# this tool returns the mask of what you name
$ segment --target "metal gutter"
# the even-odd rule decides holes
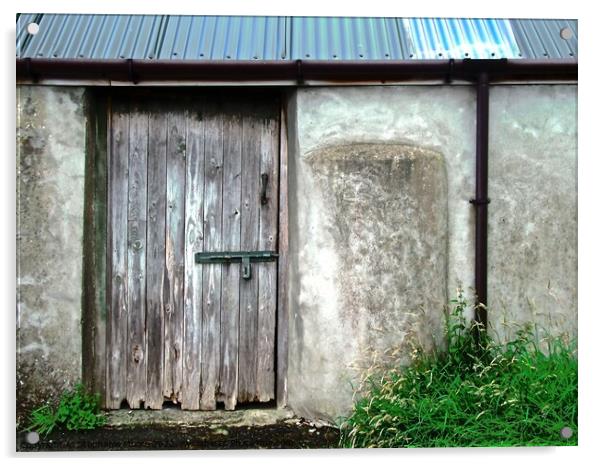
[[[226,82],[251,81],[293,80],[300,84],[310,80],[342,82],[355,81],[378,82],[389,80],[408,81],[426,79],[441,79],[447,82],[458,79],[476,82],[480,73],[487,72],[490,82],[499,82],[509,80],[577,80],[577,60],[537,60],[511,59],[483,60],[447,60],[327,61],[323,60],[267,61],[258,60],[238,61],[135,60],[131,59],[110,60],[23,58],[16,60],[17,80],[83,80],[88,79],[122,81],[138,84],[148,81],[191,81],[198,82],[222,81]]]

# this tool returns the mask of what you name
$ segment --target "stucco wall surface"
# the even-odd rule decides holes
[[[459,284],[472,284],[473,242],[472,212],[468,203],[474,191],[474,90],[469,87],[404,86],[400,87],[356,87],[300,89],[289,101],[290,232],[291,261],[290,290],[291,313],[289,333],[289,400],[291,407],[306,416],[332,420],[348,411],[354,393],[363,375],[397,357],[408,363],[415,343],[429,346],[439,339],[443,306]]]
[[[534,322],[541,331],[539,337],[544,337],[546,332],[556,335],[564,333],[570,338],[576,337],[577,331],[577,85],[538,85],[534,86],[494,86],[490,95],[490,203],[488,224],[489,236],[489,317],[495,337],[504,340],[512,337],[524,322]]]
[[[475,158],[475,93],[473,87],[394,86],[299,89],[289,101],[290,226],[291,234],[289,393],[291,407],[306,416],[333,420],[349,411],[354,389],[365,372],[389,360],[381,355],[389,348],[404,363],[411,355],[412,341],[428,345],[437,340],[442,308],[462,285],[471,301],[474,283],[474,213],[469,201],[474,196]],[[489,314],[493,336],[501,341],[512,337],[523,322],[536,322],[542,332],[576,336],[577,301],[576,85],[500,85],[491,87],[490,120]],[[396,166],[407,167],[414,164],[413,171],[395,170]]]
[[[19,86],[17,92],[17,260],[17,403],[28,407],[56,397],[65,387],[71,385],[81,377],[81,345],[82,243],[83,221],[85,144],[85,118],[83,110],[83,89],[34,86]]]

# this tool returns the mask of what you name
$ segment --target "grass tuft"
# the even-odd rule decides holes
[[[86,394],[85,387],[81,384],[77,384],[73,389],[63,392],[58,402],[58,406],[54,409],[48,404],[43,405],[32,411],[30,418],[30,423],[26,430],[38,432],[41,436],[46,436],[50,433],[57,427],[62,427],[68,430],[87,430],[102,426],[106,423],[106,416],[100,412],[99,403],[99,394]]]
[[[340,447],[358,448],[427,447],[545,446],[577,445],[577,362],[575,342],[567,342],[561,338],[547,337],[541,345],[536,338],[531,326],[524,327],[513,341],[503,344],[495,343],[486,336],[478,346],[472,335],[474,323],[468,324],[464,316],[467,305],[461,291],[445,321],[446,349],[420,354],[409,367],[390,370],[381,378],[372,380],[371,387],[365,396],[356,402],[351,416],[341,423]],[[572,430],[572,436],[563,439],[560,431],[567,426]]]

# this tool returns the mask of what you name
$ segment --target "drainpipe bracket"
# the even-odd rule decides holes
[[[136,76],[134,72],[134,65],[132,57],[127,59],[128,75],[128,79],[134,84],[138,84],[138,81]]]
[[[27,74],[35,85],[38,81],[38,76],[32,70],[32,60],[30,57],[26,57],[28,58],[25,58],[26,68],[26,76]]]
[[[301,87],[304,83],[304,79],[302,67],[302,62],[301,58],[296,60],[297,78],[297,85]]]
[[[490,203],[491,201],[490,197],[485,199],[471,199],[470,198],[469,203],[477,206],[480,205],[485,205]]]
[[[455,71],[454,67],[455,63],[454,59],[450,59],[448,63],[448,71],[446,75],[445,74],[444,82],[447,84],[451,84]]]

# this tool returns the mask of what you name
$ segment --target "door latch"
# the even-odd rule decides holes
[[[264,173],[261,176],[261,182],[262,186],[261,193],[261,204],[265,206],[268,202],[267,194],[268,174]]]
[[[249,281],[252,277],[252,273],[251,262],[267,262],[276,261],[278,257],[277,253],[273,251],[239,251],[237,252],[199,252],[195,253],[195,263],[201,264],[242,263],[242,278]]]

